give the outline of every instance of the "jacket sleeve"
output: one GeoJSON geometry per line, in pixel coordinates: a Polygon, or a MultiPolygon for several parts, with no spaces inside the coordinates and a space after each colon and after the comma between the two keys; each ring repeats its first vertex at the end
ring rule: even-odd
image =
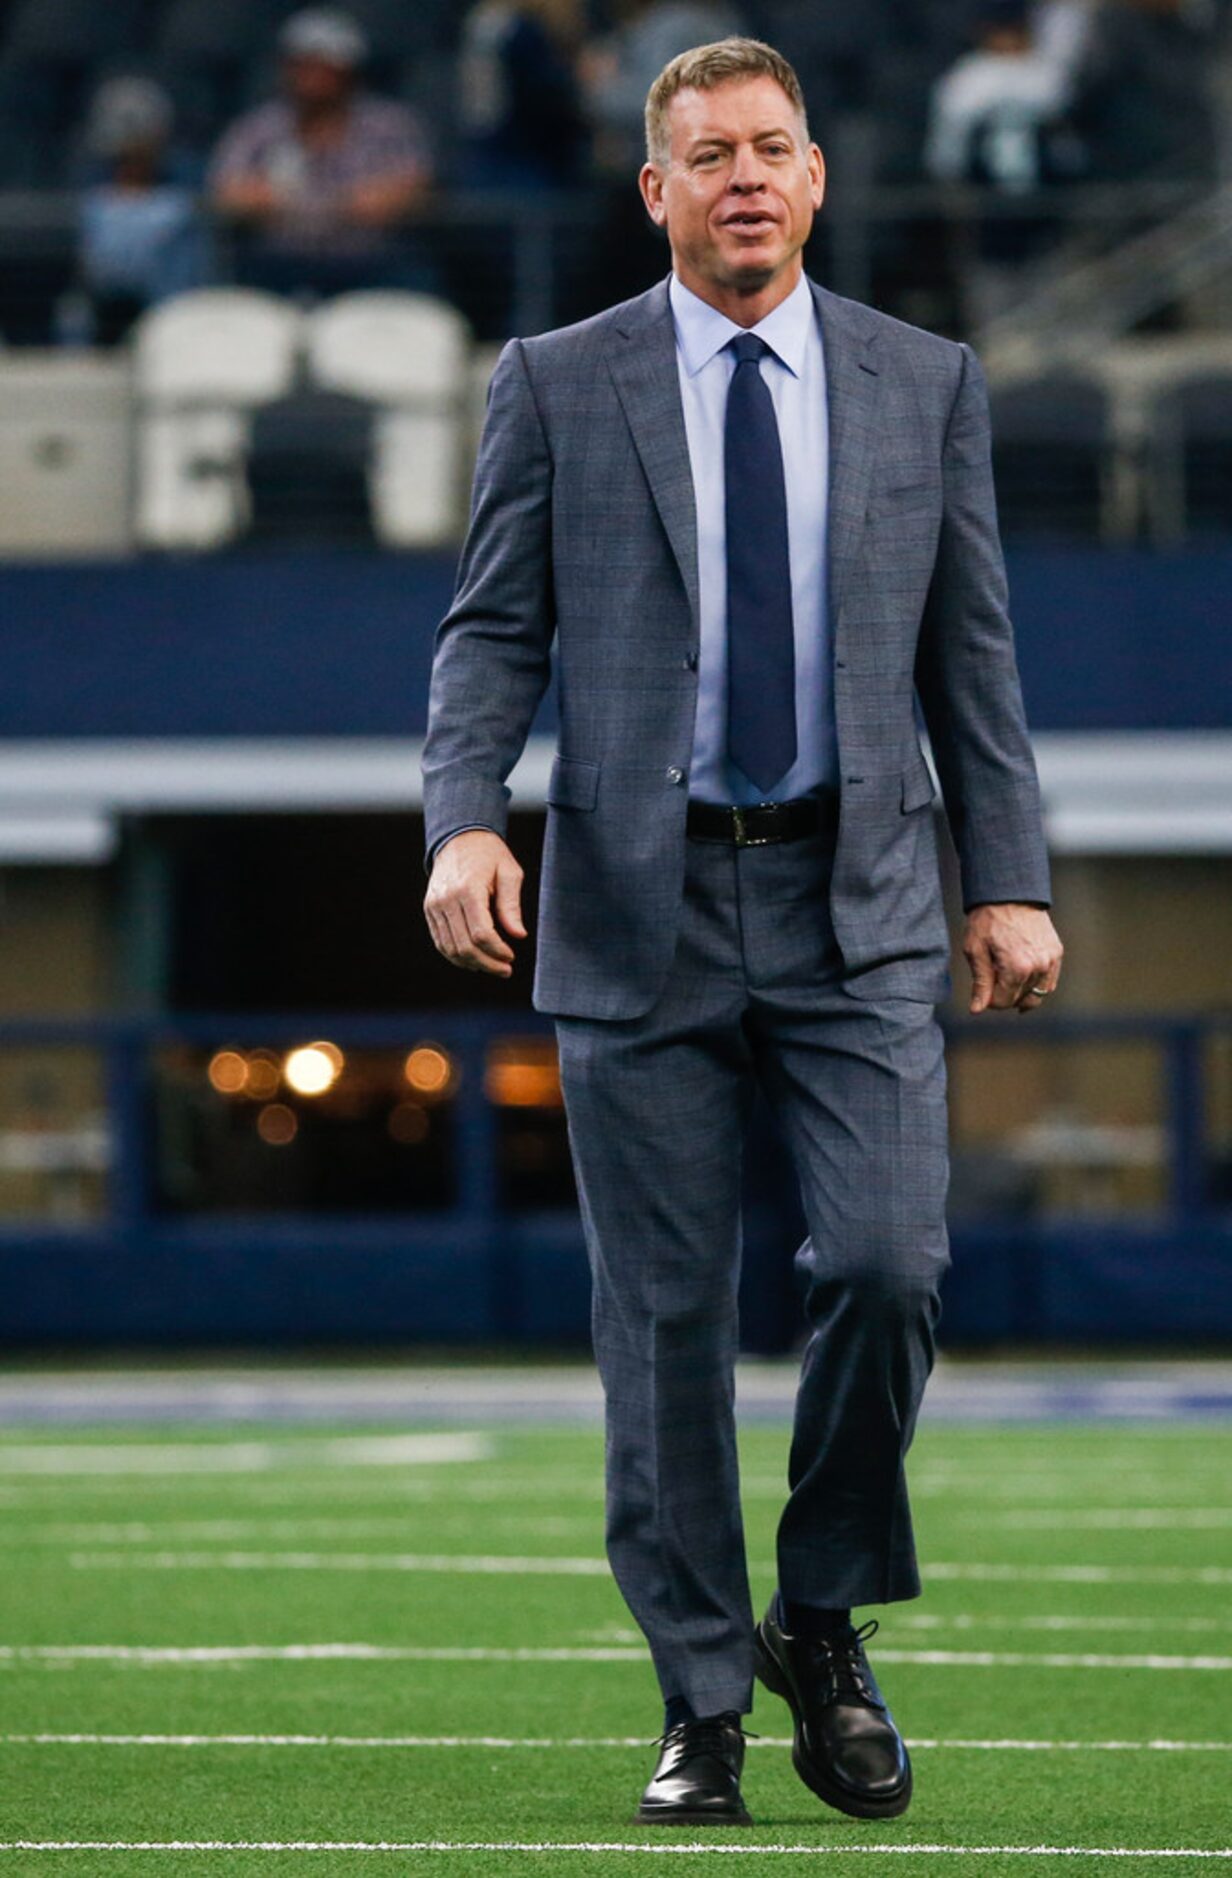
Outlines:
{"type": "Polygon", "coordinates": [[[1036,768],[1027,730],[1008,607],[1008,587],[998,529],[992,473],[990,424],[986,380],[975,354],[963,344],[961,375],[945,438],[943,465],[943,513],[935,566],[923,616],[916,660],[916,683],[960,863],[964,906],[1009,901],[1051,903],[1051,887],[1036,768]]]}
{"type": "Polygon", "coordinates": [[[510,792],[505,781],[523,749],[538,705],[550,679],[555,612],[551,565],[552,460],[520,340],[508,342],[494,371],[475,475],[469,526],[460,561],[454,599],[436,634],[423,758],[426,872],[440,839],[466,825],[487,825],[504,836],[510,792]]]}

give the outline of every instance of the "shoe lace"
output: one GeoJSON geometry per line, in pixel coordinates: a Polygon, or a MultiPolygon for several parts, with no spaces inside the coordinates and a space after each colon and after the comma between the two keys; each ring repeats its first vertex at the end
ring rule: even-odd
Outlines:
{"type": "Polygon", "coordinates": [[[862,1647],[879,1629],[878,1619],[870,1619],[858,1628],[850,1627],[844,1635],[809,1640],[809,1648],[823,1658],[822,1668],[832,1681],[835,1699],[852,1701],[871,1706],[881,1706],[868,1678],[870,1673],[862,1647]]]}
{"type": "Polygon", "coordinates": [[[683,1750],[679,1757],[679,1763],[704,1755],[725,1755],[730,1749],[730,1736],[733,1731],[745,1739],[761,1738],[742,1726],[737,1712],[733,1711],[711,1717],[682,1720],[663,1732],[651,1745],[662,1747],[679,1743],[683,1750]]]}

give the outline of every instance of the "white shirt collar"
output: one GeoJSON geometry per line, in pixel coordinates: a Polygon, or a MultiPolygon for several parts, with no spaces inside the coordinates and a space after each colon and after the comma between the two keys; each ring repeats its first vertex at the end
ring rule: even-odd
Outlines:
{"type": "Polygon", "coordinates": [[[802,375],[809,332],[816,319],[812,293],[807,278],[802,274],[795,288],[773,311],[751,329],[741,327],[685,286],[673,272],[669,282],[669,296],[678,344],[688,375],[693,377],[706,366],[731,339],[749,330],[765,341],[778,358],[797,379],[802,375]]]}

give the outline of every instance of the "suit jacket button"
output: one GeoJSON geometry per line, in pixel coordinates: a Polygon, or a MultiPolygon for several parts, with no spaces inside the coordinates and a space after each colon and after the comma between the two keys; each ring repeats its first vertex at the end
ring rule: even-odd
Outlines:
{"type": "Polygon", "coordinates": [[[685,658],[683,662],[685,669],[692,671],[697,670],[699,661],[699,656],[697,650],[690,650],[685,658]]]}
{"type": "Polygon", "coordinates": [[[666,777],[669,783],[676,785],[682,784],[685,779],[685,771],[680,767],[673,765],[668,768],[666,772],[666,777]]]}

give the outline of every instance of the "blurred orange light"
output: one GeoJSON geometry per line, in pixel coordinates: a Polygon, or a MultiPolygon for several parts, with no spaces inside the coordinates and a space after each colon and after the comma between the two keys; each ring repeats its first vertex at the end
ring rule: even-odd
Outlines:
{"type": "Polygon", "coordinates": [[[429,1130],[429,1119],[424,1109],[414,1102],[406,1101],[398,1104],[389,1115],[387,1126],[390,1136],[396,1141],[405,1145],[416,1145],[425,1139],[429,1130]]]}
{"type": "Polygon", "coordinates": [[[313,1041],[309,1047],[324,1054],[333,1064],[335,1075],[340,1075],[345,1065],[345,1059],[344,1054],[340,1047],[331,1041],[318,1039],[313,1041]]]}
{"type": "Polygon", "coordinates": [[[555,1044],[550,1040],[529,1037],[509,1040],[495,1046],[490,1053],[485,1079],[485,1092],[489,1100],[499,1106],[517,1107],[560,1108],[563,1104],[555,1044]]]}
{"type": "Polygon", "coordinates": [[[271,1051],[259,1049],[249,1053],[247,1061],[248,1073],[245,1088],[246,1093],[258,1099],[264,1099],[273,1095],[279,1087],[282,1073],[279,1059],[271,1051]]]}
{"type": "Polygon", "coordinates": [[[310,1045],[295,1049],[288,1054],[283,1065],[283,1073],[290,1088],[298,1094],[306,1097],[319,1095],[327,1091],[337,1079],[338,1069],[332,1057],[318,1046],[310,1045]]]}
{"type": "Polygon", "coordinates": [[[283,1103],[269,1103],[260,1110],[257,1117],[257,1130],[262,1140],[269,1145],[285,1146],[294,1139],[298,1129],[298,1120],[293,1110],[283,1103]]]}
{"type": "Polygon", "coordinates": [[[249,1067],[245,1059],[239,1052],[231,1050],[219,1050],[210,1060],[207,1071],[209,1082],[218,1093],[225,1095],[236,1095],[244,1088],[249,1076],[249,1067]]]}
{"type": "Polygon", "coordinates": [[[453,1064],[448,1054],[438,1046],[425,1044],[412,1049],[405,1062],[404,1074],[407,1081],[419,1095],[430,1097],[443,1095],[449,1087],[454,1073],[453,1064]]]}

